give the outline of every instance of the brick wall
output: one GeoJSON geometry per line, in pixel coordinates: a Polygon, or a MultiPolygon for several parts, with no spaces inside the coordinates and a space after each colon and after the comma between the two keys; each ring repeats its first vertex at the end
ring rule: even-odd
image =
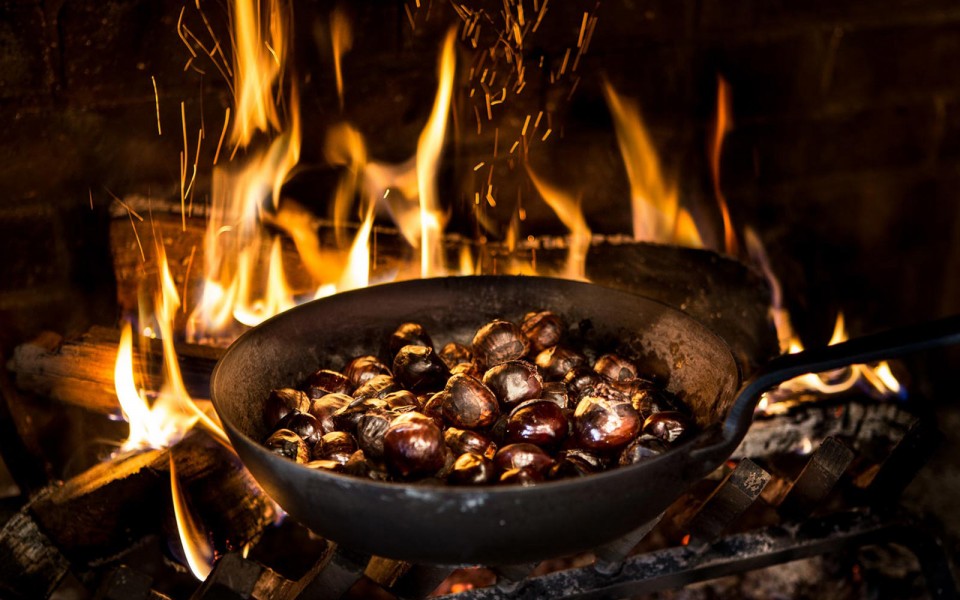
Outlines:
{"type": "MultiPolygon", "coordinates": [[[[442,180],[458,215],[468,211],[478,180],[471,166],[489,157],[494,128],[518,129],[525,115],[552,108],[566,126],[547,143],[531,145],[530,164],[550,178],[582,191],[590,223],[599,231],[626,231],[626,180],[599,85],[601,72],[625,95],[638,99],[667,169],[677,176],[684,199],[716,224],[705,153],[715,102],[717,74],[725,76],[733,90],[735,127],[725,145],[721,176],[736,224],[757,228],[784,280],[801,329],[810,340],[826,338],[836,309],[846,311],[853,333],[960,311],[960,205],[957,198],[960,167],[960,7],[952,0],[799,1],[637,0],[601,3],[591,50],[580,66],[581,82],[569,103],[539,75],[531,73],[528,91],[476,134],[473,109],[463,100],[454,128],[459,150],[447,152],[442,180]]],[[[138,193],[170,198],[178,195],[182,100],[192,149],[201,119],[209,132],[201,149],[201,180],[208,169],[230,95],[222,79],[202,56],[184,71],[189,56],[175,33],[180,12],[193,32],[205,31],[192,3],[109,0],[105,2],[0,0],[0,102],[5,120],[0,136],[0,312],[16,335],[40,327],[114,319],[106,231],[110,194],[138,193]],[[157,135],[153,75],[157,82],[163,135],[157,135]]],[[[411,155],[434,94],[434,69],[439,37],[454,17],[447,3],[432,2],[430,19],[411,31],[401,2],[380,0],[347,5],[356,29],[354,48],[344,59],[347,105],[344,115],[366,134],[372,156],[397,162],[411,155]]],[[[305,135],[302,170],[290,192],[321,211],[332,174],[322,166],[322,132],[339,116],[324,28],[331,3],[299,2],[295,8],[305,135]]],[[[524,49],[556,65],[595,1],[553,1],[541,34],[524,49]]],[[[506,221],[515,208],[516,189],[528,213],[528,233],[558,231],[560,226],[531,192],[519,163],[512,170],[501,157],[497,173],[501,190],[494,218],[506,221]]],[[[224,39],[222,5],[202,4],[217,33],[224,39]]]]}

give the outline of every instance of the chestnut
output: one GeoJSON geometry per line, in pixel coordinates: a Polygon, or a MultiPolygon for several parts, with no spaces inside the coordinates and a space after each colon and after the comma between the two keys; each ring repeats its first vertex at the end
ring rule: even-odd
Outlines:
{"type": "Polygon", "coordinates": [[[432,347],[408,345],[401,348],[396,354],[393,364],[393,371],[395,379],[406,389],[415,392],[436,391],[443,388],[450,375],[447,366],[434,351],[432,347]]]}
{"type": "Polygon", "coordinates": [[[308,462],[310,458],[310,452],[305,442],[297,434],[290,430],[280,429],[271,434],[264,443],[265,447],[272,452],[301,464],[308,462]]]}
{"type": "Polygon", "coordinates": [[[584,365],[573,367],[564,377],[563,381],[570,396],[577,401],[586,395],[593,395],[597,387],[604,381],[604,377],[600,374],[584,365]]]}
{"type": "Polygon", "coordinates": [[[566,436],[568,432],[568,423],[563,411],[557,404],[548,401],[538,400],[523,404],[510,413],[506,427],[505,436],[507,443],[529,443],[544,447],[552,447],[558,445],[566,436]]]}
{"type": "Polygon", "coordinates": [[[458,363],[450,369],[451,375],[460,374],[468,375],[472,377],[478,378],[482,377],[475,362],[469,362],[458,363]]]}
{"type": "Polygon", "coordinates": [[[315,460],[312,460],[306,463],[305,466],[312,469],[327,470],[334,472],[346,472],[345,465],[342,463],[335,460],[323,459],[319,459],[315,460]]]}
{"type": "Polygon", "coordinates": [[[542,449],[535,445],[527,443],[516,443],[505,446],[498,450],[493,460],[494,464],[498,471],[503,472],[511,469],[530,468],[538,472],[542,472],[552,466],[554,460],[542,449]]]}
{"type": "Polygon", "coordinates": [[[594,370],[598,373],[613,381],[626,381],[636,379],[638,375],[636,366],[630,361],[615,354],[606,354],[597,359],[594,365],[594,370]]]}
{"type": "Polygon", "coordinates": [[[579,448],[569,448],[560,451],[557,455],[558,460],[565,459],[572,459],[587,465],[594,471],[602,471],[607,465],[608,461],[599,455],[579,448]]]}
{"type": "Polygon", "coordinates": [[[395,356],[404,346],[412,345],[424,347],[433,348],[433,343],[429,335],[421,325],[416,323],[408,322],[400,325],[393,333],[390,337],[388,345],[391,356],[395,356]]]}
{"type": "Polygon", "coordinates": [[[644,422],[643,427],[643,432],[652,435],[665,442],[671,443],[683,437],[691,427],[690,419],[685,415],[678,411],[662,411],[650,415],[644,422]]]}
{"type": "Polygon", "coordinates": [[[348,433],[340,431],[335,431],[324,435],[314,447],[311,455],[314,460],[327,459],[336,461],[345,464],[357,449],[357,445],[356,441],[352,435],[348,433]]]}
{"type": "Polygon", "coordinates": [[[520,327],[522,332],[530,344],[530,351],[535,354],[558,344],[564,332],[565,326],[561,318],[557,315],[549,311],[541,311],[526,314],[520,327]]]}
{"type": "Polygon", "coordinates": [[[590,450],[605,451],[614,450],[626,445],[640,432],[642,422],[640,416],[630,403],[616,402],[587,395],[576,407],[574,425],[577,437],[582,447],[590,450]]]}
{"type": "Polygon", "coordinates": [[[471,363],[473,359],[473,354],[469,348],[461,344],[454,342],[450,342],[441,349],[438,354],[450,370],[457,365],[463,363],[471,363]]]}
{"type": "Polygon", "coordinates": [[[523,401],[540,397],[543,383],[536,366],[526,361],[518,360],[505,362],[488,369],[483,377],[483,382],[495,395],[506,409],[523,401]]]}
{"type": "Polygon", "coordinates": [[[352,454],[348,460],[342,467],[344,472],[357,477],[362,477],[380,481],[385,481],[389,480],[389,476],[382,466],[367,459],[362,449],[357,451],[352,454]]]}
{"type": "Polygon", "coordinates": [[[342,408],[353,402],[353,398],[344,394],[329,394],[311,402],[308,411],[320,424],[321,429],[324,434],[328,433],[337,429],[336,425],[333,418],[335,413],[342,408]]]}
{"type": "Polygon", "coordinates": [[[378,460],[383,457],[383,437],[392,420],[393,416],[385,412],[377,411],[372,411],[361,416],[357,423],[357,442],[360,448],[366,455],[378,460]]]}
{"type": "Polygon", "coordinates": [[[359,419],[366,413],[376,410],[386,410],[388,407],[385,401],[378,398],[360,398],[354,400],[333,413],[332,418],[336,430],[351,433],[355,432],[359,419]]]}
{"type": "Polygon", "coordinates": [[[516,468],[505,470],[498,479],[500,483],[506,485],[518,485],[526,487],[531,486],[543,481],[544,478],[540,471],[530,467],[516,468]]]}
{"type": "Polygon", "coordinates": [[[485,427],[494,423],[500,415],[499,407],[496,397],[493,392],[480,381],[467,375],[454,375],[449,380],[444,390],[442,409],[444,418],[448,423],[458,428],[473,429],[485,427]]]}
{"type": "Polygon", "coordinates": [[[481,485],[490,482],[494,475],[494,467],[490,458],[474,453],[468,452],[460,455],[455,461],[450,472],[447,476],[447,482],[457,485],[481,485]]]}
{"type": "Polygon", "coordinates": [[[477,454],[492,459],[497,450],[496,444],[487,437],[482,434],[473,431],[461,429],[453,427],[449,427],[444,432],[444,441],[449,448],[458,455],[469,453],[477,454]]]}
{"type": "Polygon", "coordinates": [[[541,351],[536,357],[536,364],[541,370],[544,380],[549,381],[559,381],[564,379],[568,372],[574,368],[586,364],[586,358],[581,354],[571,349],[564,346],[558,345],[541,351]]]}
{"type": "Polygon", "coordinates": [[[587,462],[575,456],[570,456],[559,459],[548,471],[547,475],[548,479],[558,479],[582,477],[597,471],[587,462]]]}
{"type": "Polygon", "coordinates": [[[353,391],[353,397],[358,399],[371,398],[381,398],[393,392],[398,391],[400,387],[392,376],[384,375],[378,375],[373,377],[353,391]]]}
{"type": "Polygon", "coordinates": [[[274,429],[277,423],[291,412],[307,412],[310,405],[310,400],[304,392],[292,388],[272,389],[264,404],[264,420],[269,428],[274,429]]]}
{"type": "Polygon", "coordinates": [[[631,403],[634,407],[641,415],[645,419],[652,415],[659,412],[676,410],[674,402],[670,396],[665,392],[655,389],[640,389],[631,396],[631,403]]]}
{"type": "Polygon", "coordinates": [[[391,410],[404,408],[405,407],[415,407],[419,408],[420,404],[417,399],[416,395],[407,390],[399,390],[389,393],[381,398],[391,410]]]}
{"type": "Polygon", "coordinates": [[[423,476],[432,475],[444,466],[446,455],[442,433],[430,417],[414,412],[410,412],[397,417],[392,421],[383,438],[384,454],[388,468],[402,477],[423,476]]]}
{"type": "Polygon", "coordinates": [[[547,382],[543,384],[540,399],[552,402],[564,409],[575,407],[575,403],[571,406],[571,399],[566,386],[563,382],[547,382]]]}
{"type": "Polygon", "coordinates": [[[642,434],[623,449],[620,455],[618,462],[620,466],[635,464],[657,457],[667,451],[667,446],[658,438],[652,435],[646,434],[642,434]]]}
{"type": "Polygon", "coordinates": [[[521,358],[526,355],[529,349],[529,342],[518,326],[508,321],[495,320],[480,328],[475,335],[472,342],[472,350],[477,361],[482,368],[489,368],[504,362],[521,358]]]}
{"type": "Polygon", "coordinates": [[[293,431],[310,447],[317,443],[323,434],[322,427],[319,421],[309,413],[292,412],[277,423],[277,429],[293,431]]]}
{"type": "Polygon", "coordinates": [[[432,395],[423,405],[420,412],[434,420],[435,424],[442,429],[445,425],[443,413],[443,407],[448,394],[443,390],[432,395]]]}
{"type": "Polygon", "coordinates": [[[375,356],[369,355],[364,355],[351,360],[345,368],[344,373],[356,389],[378,375],[393,376],[389,368],[378,360],[375,356]]]}
{"type": "Polygon", "coordinates": [[[348,378],[344,374],[329,370],[321,369],[308,376],[304,383],[307,393],[311,399],[317,399],[328,394],[338,393],[349,394],[352,390],[353,386],[348,378]]]}

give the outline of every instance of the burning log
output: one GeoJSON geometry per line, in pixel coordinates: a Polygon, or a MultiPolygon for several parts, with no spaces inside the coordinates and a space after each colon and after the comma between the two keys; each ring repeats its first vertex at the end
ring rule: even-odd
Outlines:
{"type": "MultiPolygon", "coordinates": [[[[22,391],[34,393],[100,413],[116,414],[120,408],[114,385],[114,367],[120,335],[118,330],[96,326],[77,339],[65,340],[57,334],[48,332],[16,348],[6,367],[15,374],[15,384],[22,391]]],[[[209,375],[223,349],[190,344],[177,344],[176,349],[187,392],[196,397],[207,397],[209,390],[209,375]]],[[[146,378],[142,387],[149,389],[159,389],[161,384],[162,349],[160,340],[150,340],[148,360],[144,361],[134,355],[134,368],[146,378]]]]}

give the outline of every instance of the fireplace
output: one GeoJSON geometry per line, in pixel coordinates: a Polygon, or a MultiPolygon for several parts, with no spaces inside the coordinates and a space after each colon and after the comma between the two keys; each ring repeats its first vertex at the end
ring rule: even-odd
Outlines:
{"type": "MultiPolygon", "coordinates": [[[[11,117],[6,128],[0,314],[6,373],[3,456],[10,472],[9,523],[46,536],[51,579],[31,590],[123,597],[126,584],[176,597],[202,596],[245,576],[261,597],[290,597],[294,588],[405,594],[463,590],[480,597],[590,593],[616,585],[626,594],[650,593],[863,542],[907,545],[925,569],[919,588],[947,589],[937,547],[957,551],[954,411],[952,407],[954,351],[931,351],[887,366],[897,389],[866,377],[838,396],[800,387],[773,399],[733,462],[658,520],[617,544],[558,564],[461,571],[378,562],[333,548],[280,512],[215,439],[193,430],[175,447],[108,458],[127,435],[113,389],[121,322],[134,322],[138,387],[158,394],[169,370],[163,340],[172,339],[189,397],[206,399],[209,369],[236,334],[290,302],[256,296],[225,329],[199,325],[193,317],[211,272],[208,223],[217,219],[217,199],[241,172],[279,140],[275,170],[255,184],[269,190],[279,171],[283,202],[264,212],[263,229],[223,251],[227,263],[256,243],[264,273],[274,250],[296,300],[425,273],[557,273],[652,296],[694,315],[729,342],[747,373],[781,351],[766,312],[789,316],[793,338],[811,348],[827,344],[840,311],[852,336],[959,312],[959,212],[953,198],[957,82],[947,65],[960,44],[957,12],[947,4],[805,7],[650,1],[628,6],[591,2],[434,3],[409,1],[344,5],[299,3],[279,6],[287,36],[261,39],[252,54],[284,67],[265,88],[277,112],[255,135],[240,134],[235,35],[225,6],[114,2],[95,7],[14,1],[5,7],[2,99],[11,117]],[[191,552],[171,513],[169,480],[183,482],[181,507],[211,541],[217,561],[202,585],[189,571],[191,552]],[[171,336],[160,331],[160,246],[183,307],[170,310],[171,336]],[[372,251],[361,281],[344,282],[351,244],[366,229],[372,251]],[[433,205],[406,206],[395,198],[431,194],[408,179],[429,159],[435,162],[433,205]],[[450,106],[437,121],[445,42],[451,49],[450,106]],[[918,523],[917,512],[943,523],[939,537],[899,536],[918,523]],[[85,476],[94,496],[49,488],[85,476]],[[116,530],[95,527],[103,506],[117,507],[116,530]],[[345,184],[355,186],[349,202],[338,214],[333,200],[345,184]],[[311,264],[302,245],[338,249],[311,264]],[[304,549],[280,565],[270,560],[293,543],[304,549]],[[437,253],[425,259],[414,239],[434,239],[437,253]],[[140,520],[126,498],[136,499],[157,516],[140,520]],[[285,137],[296,119],[302,137],[297,153],[285,137]],[[885,506],[905,488],[904,512],[885,506]],[[65,523],[72,514],[87,514],[74,531],[65,523]],[[423,227],[430,210],[442,227],[423,227]],[[430,122],[441,138],[423,141],[430,122]],[[304,218],[313,238],[298,239],[304,218]]],[[[890,575],[889,565],[866,564],[862,555],[831,574],[819,558],[787,566],[858,585],[890,575]]]]}

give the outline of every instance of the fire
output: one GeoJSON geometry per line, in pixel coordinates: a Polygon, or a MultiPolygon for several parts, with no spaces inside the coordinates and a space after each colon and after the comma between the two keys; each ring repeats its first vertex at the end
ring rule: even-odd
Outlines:
{"type": "Polygon", "coordinates": [[[338,7],[333,10],[330,23],[331,39],[333,54],[335,77],[340,110],[343,111],[344,107],[344,96],[342,70],[342,58],[345,53],[351,49],[353,40],[352,33],[348,19],[342,10],[338,7]]]}
{"type": "Polygon", "coordinates": [[[570,238],[567,264],[563,276],[572,279],[586,280],[585,267],[587,254],[591,241],[591,231],[587,225],[581,210],[580,201],[544,181],[528,168],[528,174],[535,187],[545,201],[557,215],[570,232],[570,238]]]}
{"type": "Polygon", "coordinates": [[[730,93],[729,85],[723,77],[718,77],[716,121],[713,141],[710,151],[710,169],[712,178],[714,194],[720,210],[723,224],[725,249],[728,254],[736,256],[738,252],[738,243],[736,234],[733,227],[726,199],[722,191],[720,179],[720,163],[723,141],[727,132],[731,129],[732,123],[730,93]]]}
{"type": "Polygon", "coordinates": [[[208,577],[214,564],[215,553],[209,542],[191,513],[185,496],[179,485],[174,458],[172,453],[169,460],[171,493],[176,523],[185,558],[191,571],[196,578],[202,581],[208,577]]]}

